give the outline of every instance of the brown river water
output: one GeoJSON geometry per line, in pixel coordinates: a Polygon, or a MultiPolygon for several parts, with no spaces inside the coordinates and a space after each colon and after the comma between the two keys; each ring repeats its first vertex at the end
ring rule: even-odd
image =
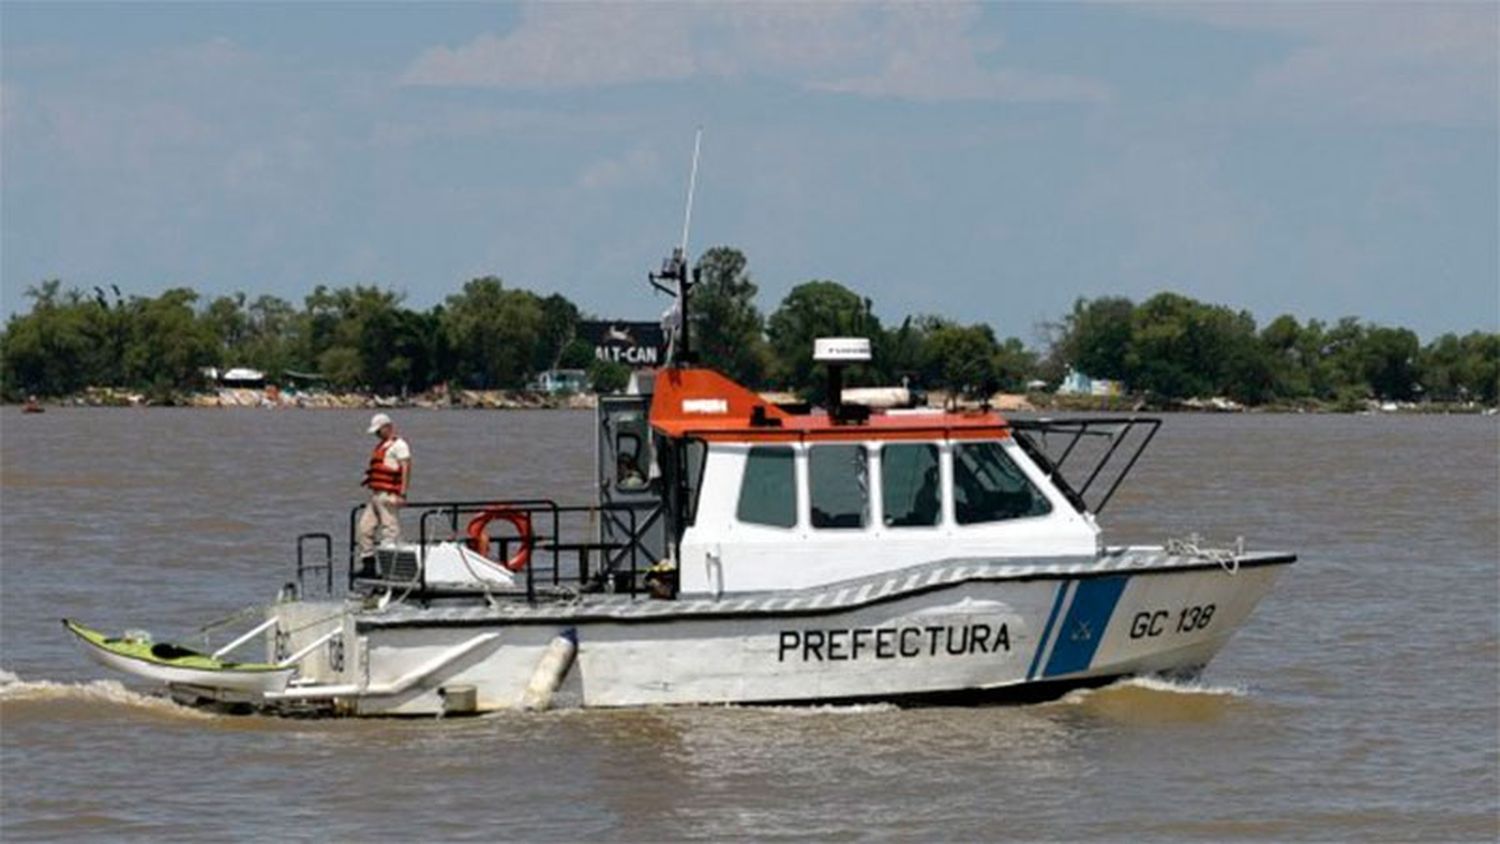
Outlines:
{"type": "MultiPolygon", "coordinates": [[[[363,412],[56,409],[32,417],[0,410],[0,838],[9,841],[91,838],[114,840],[627,840],[726,839],[1495,840],[1500,834],[1500,420],[1476,417],[1338,416],[1172,416],[1102,519],[1112,542],[1156,542],[1195,530],[1214,540],[1293,550],[1302,555],[1197,685],[1136,681],[1043,704],[978,708],[704,708],[496,715],[464,720],[315,720],[207,714],[177,706],[86,661],[57,622],[65,615],[111,631],[135,627],[183,641],[203,622],[269,599],[290,574],[297,532],[341,529],[368,452],[363,412]]],[[[396,414],[415,451],[415,485],[421,497],[549,496],[579,502],[591,499],[592,415],[586,412],[402,411],[396,414]]]]}

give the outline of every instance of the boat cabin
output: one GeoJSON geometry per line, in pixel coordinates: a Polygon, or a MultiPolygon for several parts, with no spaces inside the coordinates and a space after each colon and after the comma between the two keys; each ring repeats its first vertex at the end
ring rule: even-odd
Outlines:
{"type": "Polygon", "coordinates": [[[678,587],[686,595],[799,589],[930,562],[945,557],[1074,556],[1095,554],[1098,546],[1098,527],[1063,494],[1015,440],[1008,422],[993,411],[955,412],[921,409],[842,413],[835,399],[832,409],[794,415],[711,370],[679,368],[659,372],[651,405],[650,426],[665,441],[661,450],[685,462],[680,504],[669,507],[668,524],[675,523],[678,587]]]}

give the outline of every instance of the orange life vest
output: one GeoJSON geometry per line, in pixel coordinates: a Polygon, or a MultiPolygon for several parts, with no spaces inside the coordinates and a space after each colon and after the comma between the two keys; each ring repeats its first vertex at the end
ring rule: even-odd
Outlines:
{"type": "Polygon", "coordinates": [[[373,452],[362,485],[369,487],[372,491],[401,494],[402,472],[400,468],[392,469],[386,466],[385,457],[387,451],[397,440],[394,438],[378,443],[373,452]]]}

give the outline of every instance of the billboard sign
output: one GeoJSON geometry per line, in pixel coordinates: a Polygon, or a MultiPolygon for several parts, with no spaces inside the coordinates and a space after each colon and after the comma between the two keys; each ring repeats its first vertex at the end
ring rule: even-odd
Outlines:
{"type": "Polygon", "coordinates": [[[578,324],[578,336],[593,345],[596,358],[600,360],[620,363],[633,368],[644,368],[660,366],[666,361],[666,337],[659,323],[651,322],[617,321],[583,321],[578,324]]]}

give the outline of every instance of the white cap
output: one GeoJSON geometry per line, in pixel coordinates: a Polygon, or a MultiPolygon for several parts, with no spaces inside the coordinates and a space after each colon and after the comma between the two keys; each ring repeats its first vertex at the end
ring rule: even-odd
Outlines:
{"type": "Polygon", "coordinates": [[[374,434],[382,427],[393,423],[391,419],[386,413],[377,413],[372,416],[367,433],[374,434]]]}

